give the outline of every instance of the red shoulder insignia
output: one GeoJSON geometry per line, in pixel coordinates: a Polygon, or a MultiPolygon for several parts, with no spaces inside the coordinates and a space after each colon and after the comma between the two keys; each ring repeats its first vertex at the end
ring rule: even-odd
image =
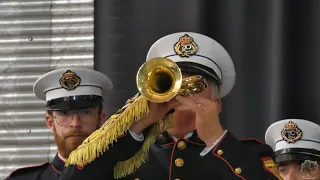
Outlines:
{"type": "Polygon", "coordinates": [[[22,175],[28,173],[34,172],[40,169],[49,165],[49,162],[46,162],[46,163],[34,166],[24,167],[17,169],[11,172],[7,178],[8,180],[11,177],[13,177],[17,175],[22,175]]]}
{"type": "Polygon", "coordinates": [[[263,142],[255,138],[243,138],[239,140],[242,141],[240,142],[247,144],[265,144],[263,142]]]}

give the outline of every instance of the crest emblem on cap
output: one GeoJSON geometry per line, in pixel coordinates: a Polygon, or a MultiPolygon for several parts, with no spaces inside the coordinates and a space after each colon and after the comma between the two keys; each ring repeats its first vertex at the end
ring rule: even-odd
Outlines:
{"type": "Polygon", "coordinates": [[[181,57],[189,57],[195,54],[198,50],[198,46],[195,42],[192,37],[191,37],[187,34],[185,34],[185,35],[179,38],[178,43],[177,41],[174,45],[174,51],[181,57]]]}
{"type": "Polygon", "coordinates": [[[69,70],[67,70],[60,79],[59,82],[61,86],[65,89],[69,91],[72,90],[76,89],[80,84],[81,83],[81,79],[80,77],[76,75],[77,74],[69,70]]]}
{"type": "Polygon", "coordinates": [[[294,122],[290,121],[288,123],[287,122],[281,132],[281,135],[283,139],[284,140],[288,143],[295,143],[297,141],[301,139],[303,133],[294,122]]]}

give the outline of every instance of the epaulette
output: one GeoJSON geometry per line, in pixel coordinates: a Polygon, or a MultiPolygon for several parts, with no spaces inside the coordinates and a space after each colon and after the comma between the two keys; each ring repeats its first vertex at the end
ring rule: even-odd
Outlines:
{"type": "Polygon", "coordinates": [[[258,144],[262,145],[260,144],[265,144],[263,142],[255,138],[242,138],[244,139],[240,139],[240,140],[242,143],[250,145],[258,144]]]}
{"type": "Polygon", "coordinates": [[[20,176],[26,174],[30,173],[35,172],[43,168],[48,166],[49,164],[49,162],[46,162],[46,163],[39,165],[34,166],[24,167],[17,169],[10,173],[10,175],[6,178],[9,179],[10,177],[14,177],[18,175],[20,176]]]}

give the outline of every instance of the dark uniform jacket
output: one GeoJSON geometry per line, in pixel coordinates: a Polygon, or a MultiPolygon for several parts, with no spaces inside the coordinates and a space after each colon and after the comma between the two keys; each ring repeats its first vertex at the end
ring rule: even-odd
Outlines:
{"type": "Polygon", "coordinates": [[[64,168],[64,161],[59,158],[57,154],[54,159],[51,163],[48,162],[38,166],[28,167],[18,169],[11,173],[6,179],[7,180],[40,180],[44,179],[49,180],[55,180],[59,179],[59,177],[64,168]]]}
{"type": "MultiPolygon", "coordinates": [[[[273,152],[271,148],[267,145],[263,144],[257,140],[251,139],[238,141],[232,134],[228,132],[213,150],[204,156],[199,155],[207,145],[199,139],[195,131],[189,139],[179,139],[175,142],[167,133],[163,133],[152,146],[147,160],[134,174],[126,176],[121,180],[210,180],[274,180],[279,179],[273,174],[277,173],[277,167],[270,167],[270,162],[273,162],[272,158],[273,152]],[[264,161],[269,162],[265,167],[264,161]]],[[[113,180],[110,170],[114,167],[108,166],[108,158],[105,158],[109,152],[106,153],[81,169],[73,167],[67,168],[63,174],[61,180],[84,180],[90,177],[96,180],[113,180]]],[[[126,148],[131,149],[127,144],[126,148]]]]}
{"type": "MultiPolygon", "coordinates": [[[[117,161],[121,160],[125,160],[131,157],[141,147],[142,143],[134,140],[131,136],[126,134],[117,140],[119,142],[114,143],[113,147],[109,149],[108,153],[107,153],[97,161],[97,163],[105,165],[98,168],[105,170],[105,175],[110,175],[110,177],[106,177],[103,179],[112,179],[113,175],[112,167],[116,164],[117,161]],[[127,151],[129,146],[131,148],[127,151]]],[[[5,180],[58,180],[65,168],[63,159],[62,161],[57,154],[52,162],[53,163],[46,163],[42,165],[31,167],[22,168],[15,171],[10,174],[5,180]]],[[[101,179],[93,174],[88,176],[84,176],[80,179],[92,180],[101,179]]],[[[78,171],[83,168],[71,167],[70,170],[74,170],[78,171]]],[[[90,169],[90,165],[87,169],[91,172],[94,172],[94,169],[90,169]]],[[[71,179],[68,177],[61,177],[63,179],[71,179]]]]}

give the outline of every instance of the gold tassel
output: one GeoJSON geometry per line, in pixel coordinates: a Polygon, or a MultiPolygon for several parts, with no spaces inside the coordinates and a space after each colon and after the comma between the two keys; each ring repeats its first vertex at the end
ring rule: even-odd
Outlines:
{"type": "Polygon", "coordinates": [[[141,148],[136,154],[129,159],[125,161],[118,162],[116,166],[114,168],[114,177],[115,179],[119,179],[126,176],[127,175],[131,174],[139,168],[144,162],[148,155],[150,147],[156,140],[157,136],[162,132],[170,128],[172,123],[172,114],[169,114],[169,115],[158,123],[153,125],[152,126],[149,131],[141,148]]]}
{"type": "Polygon", "coordinates": [[[78,148],[72,151],[65,163],[65,166],[73,165],[77,165],[81,167],[95,160],[95,158],[102,154],[109,149],[110,145],[126,132],[132,125],[134,123],[139,120],[144,116],[149,113],[148,102],[143,96],[139,96],[130,104],[123,107],[119,112],[112,116],[104,123],[102,127],[94,132],[87,138],[84,141],[78,148]]]}

